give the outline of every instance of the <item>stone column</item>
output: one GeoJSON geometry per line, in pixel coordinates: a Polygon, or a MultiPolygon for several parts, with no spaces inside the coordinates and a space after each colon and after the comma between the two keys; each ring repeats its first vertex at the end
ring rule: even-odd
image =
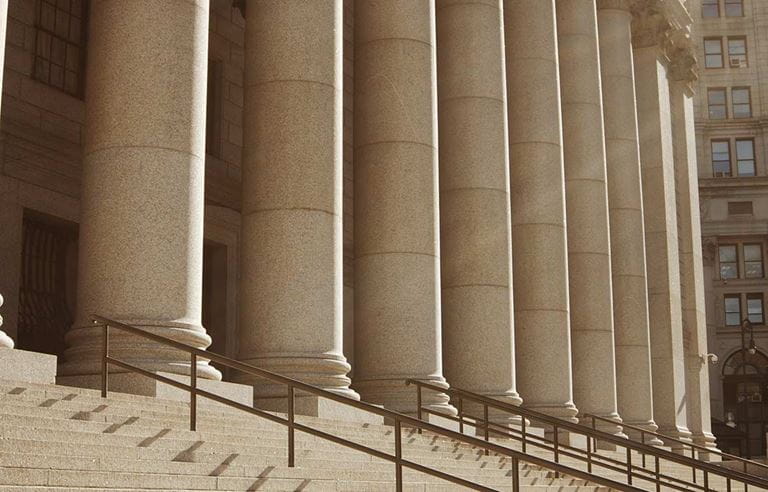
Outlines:
{"type": "MultiPolygon", "coordinates": [[[[355,4],[354,193],[355,243],[355,387],[365,400],[402,412],[412,413],[416,410],[415,389],[404,385],[405,378],[415,378],[447,386],[442,374],[437,140],[437,120],[434,4],[432,0],[394,0],[386,2],[359,2],[355,4]]],[[[428,393],[425,402],[437,411],[452,412],[445,394],[428,393]]]]}
{"type": "Polygon", "coordinates": [[[446,377],[453,385],[515,404],[522,403],[515,389],[514,329],[512,317],[510,207],[507,137],[506,94],[501,0],[480,4],[472,0],[437,0],[437,16],[438,94],[440,178],[440,221],[444,357],[446,377]]]}
{"type": "Polygon", "coordinates": [[[557,42],[554,0],[504,0],[504,13],[509,123],[509,145],[514,282],[513,286],[517,358],[517,386],[528,407],[574,421],[577,410],[572,400],[571,344],[569,314],[567,249],[565,221],[565,198],[557,42]]]}
{"type": "MultiPolygon", "coordinates": [[[[617,410],[615,369],[609,219],[600,66],[598,47],[596,0],[556,0],[562,107],[568,250],[568,263],[572,343],[574,400],[581,413],[597,415],[621,423],[617,410]]],[[[602,423],[602,430],[621,435],[621,426],[602,423]]]]}
{"type": "Polygon", "coordinates": [[[633,63],[631,39],[631,16],[628,0],[612,1],[600,0],[598,5],[599,49],[600,53],[607,166],[613,300],[618,411],[625,423],[653,431],[658,430],[653,418],[652,377],[651,368],[642,194],[633,63]]]}
{"type": "Polygon", "coordinates": [[[659,46],[658,28],[654,27],[650,33],[639,33],[634,36],[634,60],[641,159],[648,289],[650,334],[652,363],[654,416],[660,432],[675,438],[687,439],[690,435],[686,422],[685,375],[682,330],[681,292],[679,272],[679,259],[673,147],[672,143],[669,89],[667,77],[668,61],[659,46]]]}
{"type": "MultiPolygon", "coordinates": [[[[87,78],[86,115],[79,253],[77,318],[67,338],[66,362],[60,369],[60,376],[100,375],[102,330],[91,325],[89,315],[98,314],[124,322],[199,348],[206,348],[211,341],[201,323],[204,158],[209,0],[134,0],[102,0],[91,4],[87,78]]],[[[189,357],[183,352],[161,348],[155,343],[115,333],[109,348],[113,356],[152,371],[190,374],[189,357]]],[[[201,360],[196,368],[199,377],[220,380],[220,372],[201,360]]]]}
{"type": "MultiPolygon", "coordinates": [[[[5,42],[6,38],[7,20],[8,0],[0,0],[0,48],[0,67],[4,67],[5,42]]],[[[0,329],[0,348],[14,348],[14,341],[4,332],[0,329]]],[[[12,207],[12,211],[0,212],[0,223],[6,224],[10,223],[13,224],[17,221],[3,220],[7,214],[11,219],[14,215],[16,207],[12,207]]],[[[2,92],[2,86],[3,74],[0,70],[0,95],[2,92]]],[[[17,233],[6,231],[3,235],[15,237],[17,233]]],[[[18,269],[13,267],[13,273],[17,273],[18,269]]],[[[14,282],[7,282],[11,284],[15,283],[18,287],[18,281],[14,282]]],[[[2,182],[0,182],[0,189],[4,188],[2,182]]],[[[15,293],[14,298],[18,298],[18,293],[15,293]]],[[[17,303],[14,303],[10,305],[14,308],[17,303]]],[[[2,305],[2,297],[0,297],[0,305],[2,305]]],[[[2,317],[0,317],[0,325],[2,325],[2,317]]],[[[15,322],[16,317],[14,314],[13,318],[15,322]]],[[[0,280],[3,285],[5,282],[0,280]]],[[[4,275],[8,275],[7,271],[4,275]]],[[[3,204],[4,209],[6,204],[3,204]]]]}
{"type": "MultiPolygon", "coordinates": [[[[354,398],[360,398],[349,387],[349,365],[343,353],[342,306],[342,0],[290,1],[272,0],[249,4],[246,22],[244,143],[242,231],[242,273],[240,303],[240,360],[354,398]]],[[[268,384],[251,377],[257,399],[285,395],[285,387],[268,384]]]]}
{"type": "Polygon", "coordinates": [[[695,58],[679,52],[673,61],[672,75],[675,80],[670,87],[676,192],[677,200],[680,268],[686,384],[687,422],[695,444],[716,449],[714,436],[711,431],[711,421],[709,387],[706,311],[704,287],[703,260],[699,204],[693,96],[691,85],[693,81],[690,64],[695,64],[695,58]]]}

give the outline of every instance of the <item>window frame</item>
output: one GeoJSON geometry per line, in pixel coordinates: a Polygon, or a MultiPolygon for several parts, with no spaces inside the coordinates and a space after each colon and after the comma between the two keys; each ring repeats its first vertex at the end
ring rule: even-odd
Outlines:
{"type": "Polygon", "coordinates": [[[726,87],[711,87],[707,89],[707,99],[708,119],[717,121],[724,120],[728,119],[729,115],[728,106],[728,92],[726,87]],[[722,104],[718,104],[714,105],[711,102],[711,95],[715,92],[722,92],[724,101],[722,104]],[[718,107],[722,106],[723,110],[723,118],[712,118],[712,109],[713,105],[718,107]]]}
{"type": "Polygon", "coordinates": [[[720,35],[720,37],[705,37],[703,41],[704,43],[704,65],[705,69],[721,69],[725,68],[725,61],[723,39],[720,35]],[[714,42],[715,40],[718,44],[719,48],[719,53],[711,53],[711,54],[707,52],[707,42],[714,42]],[[719,66],[709,66],[709,56],[717,56],[719,55],[719,66]]]}
{"type": "Polygon", "coordinates": [[[718,244],[718,271],[719,279],[726,281],[731,280],[735,280],[741,278],[740,261],[739,247],[738,243],[725,243],[723,244],[718,244]],[[732,262],[723,262],[721,258],[721,249],[726,247],[733,247],[735,256],[735,260],[732,262]],[[734,264],[736,273],[736,277],[723,277],[722,265],[725,264],[734,264]]]}
{"type": "Polygon", "coordinates": [[[737,326],[741,326],[742,318],[741,294],[724,294],[723,298],[724,320],[724,326],[729,327],[737,326]],[[738,311],[728,311],[728,299],[736,299],[737,301],[738,311]],[[728,321],[728,313],[733,314],[734,312],[738,313],[738,320],[736,324],[730,324],[728,321]]]}
{"type": "Polygon", "coordinates": [[[745,15],[744,8],[744,4],[743,0],[724,0],[723,13],[725,17],[744,17],[745,15]],[[738,4],[740,11],[740,15],[728,15],[728,8],[729,4],[738,4]]]}
{"type": "Polygon", "coordinates": [[[753,118],[752,102],[751,93],[751,87],[747,86],[736,86],[731,88],[731,109],[732,119],[749,119],[753,118]],[[749,116],[736,116],[736,106],[742,106],[746,103],[734,103],[734,91],[747,91],[747,104],[749,108],[749,116]]]}
{"type": "Polygon", "coordinates": [[[746,279],[761,279],[765,278],[765,272],[764,251],[763,244],[759,242],[744,242],[741,247],[745,249],[748,246],[755,246],[759,248],[760,252],[759,260],[747,260],[746,250],[744,250],[743,255],[743,269],[744,273],[743,278],[746,279]],[[759,262],[760,266],[760,276],[752,276],[748,275],[748,269],[746,265],[759,262]]]}
{"type": "Polygon", "coordinates": [[[712,167],[713,177],[732,177],[733,175],[731,145],[731,139],[710,139],[710,154],[712,167]],[[715,154],[714,145],[719,143],[723,143],[727,145],[728,151],[728,175],[718,176],[718,172],[720,172],[716,170],[716,163],[721,163],[727,161],[719,160],[715,161],[715,154]]]}
{"type": "Polygon", "coordinates": [[[752,137],[738,137],[734,139],[734,160],[736,173],[732,172],[732,176],[741,177],[753,177],[757,175],[755,148],[755,139],[752,137]],[[751,142],[752,158],[750,159],[742,159],[739,155],[739,142],[751,142]],[[740,162],[749,162],[750,160],[752,164],[752,174],[741,174],[740,162]]]}
{"type": "MultiPolygon", "coordinates": [[[[721,17],[720,0],[714,0],[713,6],[714,5],[716,9],[716,15],[714,16],[709,16],[704,14],[708,5],[704,3],[705,0],[703,1],[702,2],[702,18],[708,19],[721,17]]],[[[711,5],[713,4],[708,4],[711,5]]]]}
{"type": "Polygon", "coordinates": [[[765,325],[765,303],[764,296],[762,292],[753,292],[745,294],[746,318],[754,325],[765,325]],[[749,300],[760,300],[760,320],[753,320],[749,311],[749,300]]]}
{"type": "Polygon", "coordinates": [[[747,36],[728,36],[726,39],[727,52],[728,60],[728,68],[743,68],[749,67],[749,52],[747,44],[747,36]],[[743,41],[744,51],[743,55],[744,59],[744,64],[739,64],[738,67],[734,66],[731,62],[731,41],[743,41]]]}

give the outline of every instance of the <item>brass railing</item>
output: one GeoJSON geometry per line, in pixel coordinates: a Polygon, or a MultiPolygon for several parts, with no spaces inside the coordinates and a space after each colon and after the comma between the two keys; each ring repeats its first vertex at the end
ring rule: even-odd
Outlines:
{"type": "Polygon", "coordinates": [[[305,383],[213,353],[198,349],[156,334],[94,314],[93,323],[103,326],[102,379],[102,397],[107,397],[109,384],[109,366],[114,365],[189,392],[190,396],[190,430],[197,430],[197,396],[203,397],[285,426],[288,430],[288,467],[295,467],[295,431],[300,431],[392,463],[395,467],[396,491],[401,492],[403,485],[403,468],[414,470],[475,490],[490,491],[494,489],[403,458],[402,427],[407,426],[443,437],[509,458],[511,462],[511,484],[515,492],[520,491],[520,462],[532,464],[568,476],[582,479],[620,491],[639,492],[638,488],[542,458],[449,430],[422,420],[366,403],[350,399],[305,383]],[[388,453],[297,422],[295,418],[295,398],[297,390],[380,416],[394,425],[395,454],[388,453]],[[283,385],[287,388],[288,410],[286,417],[270,413],[209,392],[198,387],[195,369],[198,359],[212,361],[224,366],[283,385]],[[111,327],[188,353],[190,357],[190,385],[143,369],[110,356],[109,341],[111,327]]]}
{"type": "MultiPolygon", "coordinates": [[[[663,487],[684,491],[697,490],[708,492],[716,489],[710,488],[710,475],[724,477],[727,492],[732,492],[732,482],[743,483],[745,492],[751,486],[768,491],[768,480],[746,473],[702,461],[623,437],[614,435],[591,427],[571,422],[455,387],[445,388],[419,380],[408,379],[406,383],[416,385],[417,417],[421,421],[425,413],[458,422],[459,432],[463,433],[466,426],[473,426],[476,434],[481,435],[484,441],[489,442],[492,435],[519,442],[521,451],[526,452],[530,446],[552,453],[554,462],[560,463],[561,457],[568,457],[584,463],[590,474],[597,467],[620,473],[626,477],[626,483],[633,486],[636,481],[644,481],[654,485],[657,492],[663,487]],[[422,407],[422,389],[448,394],[459,411],[457,416],[448,416],[422,407]],[[662,460],[692,468],[692,480],[688,481],[662,472],[662,460]],[[585,448],[562,443],[560,434],[565,432],[585,436],[585,448]],[[598,453],[598,442],[626,450],[622,459],[598,453]],[[489,416],[491,410],[514,417],[505,425],[493,422],[489,416]],[[528,432],[532,423],[537,423],[552,435],[552,440],[528,432]],[[472,404],[482,412],[482,417],[466,411],[466,407],[472,404]],[[640,455],[639,463],[633,461],[633,452],[640,455]],[[655,463],[652,468],[647,466],[648,457],[655,463]],[[701,475],[702,483],[698,483],[697,473],[701,475]]],[[[621,424],[605,419],[617,428],[621,424]]]]}
{"type": "MultiPolygon", "coordinates": [[[[634,430],[640,437],[640,442],[645,442],[646,436],[650,436],[655,437],[663,441],[667,445],[674,443],[678,444],[681,449],[689,449],[693,459],[701,459],[701,454],[710,454],[719,456],[723,461],[730,460],[736,461],[740,463],[744,473],[749,473],[749,467],[753,467],[764,470],[768,473],[768,465],[731,454],[723,452],[718,449],[709,448],[687,441],[685,441],[635,426],[624,423],[621,425],[626,429],[634,430]]],[[[602,417],[589,414],[585,414],[583,417],[592,419],[592,427],[596,428],[596,421],[610,421],[602,417]]]]}

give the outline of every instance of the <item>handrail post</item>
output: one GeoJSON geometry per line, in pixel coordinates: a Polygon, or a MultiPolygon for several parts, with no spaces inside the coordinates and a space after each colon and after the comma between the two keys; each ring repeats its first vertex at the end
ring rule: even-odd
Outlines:
{"type": "Polygon", "coordinates": [[[513,488],[513,492],[519,492],[520,488],[519,471],[519,462],[518,458],[514,457],[512,459],[512,468],[513,488]]]}
{"type": "Polygon", "coordinates": [[[461,396],[459,394],[458,398],[458,402],[457,406],[459,421],[459,433],[463,434],[464,432],[463,410],[463,400],[461,396]]]}
{"type": "Polygon", "coordinates": [[[526,418],[523,416],[521,416],[522,422],[521,426],[522,434],[522,452],[526,454],[526,426],[527,426],[526,422],[526,418]]]}
{"type": "Polygon", "coordinates": [[[704,490],[705,492],[709,492],[710,489],[709,488],[708,471],[707,470],[703,470],[704,490]]]}
{"type": "Polygon", "coordinates": [[[592,455],[591,436],[586,436],[587,438],[586,454],[587,460],[587,469],[589,473],[592,473],[592,455]]]}
{"type": "Polygon", "coordinates": [[[295,411],[295,393],[293,385],[289,385],[288,388],[288,467],[295,467],[295,444],[294,433],[295,411]]]}
{"type": "MultiPolygon", "coordinates": [[[[417,389],[417,416],[419,421],[423,421],[422,410],[422,388],[418,381],[417,381],[415,385],[417,389]]],[[[422,429],[420,426],[417,430],[418,434],[422,434],[422,429]]]]}
{"type": "MultiPolygon", "coordinates": [[[[591,438],[593,448],[593,452],[597,453],[597,441],[595,437],[591,438]]],[[[591,414],[592,428],[594,430],[596,430],[596,423],[595,416],[591,414]]]]}
{"type": "Polygon", "coordinates": [[[691,464],[692,478],[693,483],[695,484],[697,483],[697,479],[696,468],[693,464],[691,464]]]}
{"type": "Polygon", "coordinates": [[[655,455],[655,472],[656,492],[660,492],[661,488],[660,473],[660,466],[659,459],[658,455],[655,455]]]}
{"type": "MultiPolygon", "coordinates": [[[[554,434],[553,438],[554,456],[554,461],[559,464],[559,437],[558,426],[554,424],[553,428],[554,434]]],[[[560,478],[560,473],[556,471],[555,474],[555,478],[560,478]]]]}
{"type": "MultiPolygon", "coordinates": [[[[642,460],[642,467],[646,469],[646,456],[645,451],[641,452],[642,460]]],[[[640,432],[641,442],[643,444],[645,444],[646,439],[645,438],[645,431],[641,430],[640,432]]]]}
{"type": "Polygon", "coordinates": [[[109,325],[105,323],[103,332],[102,371],[102,389],[101,394],[102,398],[106,398],[108,390],[108,364],[107,360],[109,351],[109,325]]]}
{"type": "MultiPolygon", "coordinates": [[[[486,442],[489,442],[489,412],[487,403],[483,403],[484,411],[484,438],[486,442]]],[[[490,455],[490,451],[486,447],[485,454],[486,456],[490,455]]]]}
{"type": "Polygon", "coordinates": [[[396,470],[396,492],[402,492],[403,488],[402,463],[402,453],[401,430],[401,423],[399,419],[395,419],[395,438],[396,470]]]}
{"type": "Polygon", "coordinates": [[[627,483],[632,486],[632,464],[631,449],[628,445],[628,447],[626,447],[627,469],[627,483]]]}
{"type": "Polygon", "coordinates": [[[190,400],[190,431],[196,431],[197,413],[197,373],[196,369],[197,363],[197,356],[195,353],[191,353],[190,358],[190,377],[191,381],[190,400]]]}

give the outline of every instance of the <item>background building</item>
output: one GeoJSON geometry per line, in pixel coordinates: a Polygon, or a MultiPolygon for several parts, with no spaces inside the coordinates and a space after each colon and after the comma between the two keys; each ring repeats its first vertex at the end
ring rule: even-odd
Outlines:
{"type": "Polygon", "coordinates": [[[710,369],[712,417],[722,423],[714,427],[722,449],[757,455],[765,455],[765,435],[768,418],[768,335],[765,310],[768,297],[765,262],[768,240],[768,105],[768,2],[760,0],[696,0],[692,14],[696,20],[694,34],[701,68],[696,101],[696,124],[709,346],[719,359],[719,365],[710,369]],[[749,349],[751,339],[750,324],[754,333],[755,351],[742,351],[742,338],[749,349]],[[728,429],[722,422],[735,421],[737,427],[728,429]],[[747,439],[739,439],[738,432],[746,434],[747,439]]]}

